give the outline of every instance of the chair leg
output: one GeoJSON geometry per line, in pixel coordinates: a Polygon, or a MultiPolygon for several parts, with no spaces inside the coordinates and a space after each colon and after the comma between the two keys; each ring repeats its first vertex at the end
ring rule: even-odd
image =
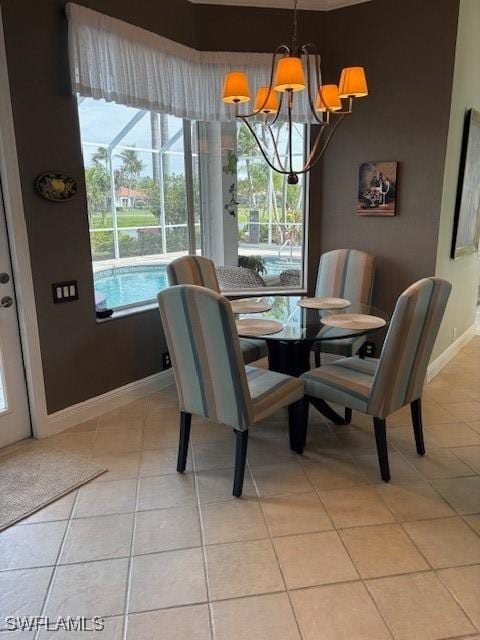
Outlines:
{"type": "Polygon", "coordinates": [[[239,498],[242,494],[247,451],[248,439],[248,430],[241,431],[237,430],[234,430],[236,441],[235,466],[234,475],[233,495],[239,498]]]}
{"type": "Polygon", "coordinates": [[[345,410],[345,424],[350,424],[352,419],[352,409],[346,407],[345,410]]]}
{"type": "Polygon", "coordinates": [[[303,454],[306,440],[308,424],[308,402],[304,397],[302,399],[288,406],[289,420],[289,428],[290,448],[300,455],[303,454]]]}
{"type": "Polygon", "coordinates": [[[182,411],[180,415],[180,435],[177,465],[177,472],[183,473],[185,471],[188,451],[192,413],[187,413],[182,411]]]}
{"type": "Polygon", "coordinates": [[[411,414],[414,433],[415,437],[416,447],[417,453],[420,455],[425,455],[425,450],[423,434],[422,414],[421,405],[421,399],[419,398],[411,403],[411,414]]]}
{"type": "Polygon", "coordinates": [[[315,366],[318,367],[322,366],[321,365],[321,355],[320,351],[314,351],[315,366]]]}
{"type": "Polygon", "coordinates": [[[387,483],[390,479],[390,475],[386,434],[386,420],[377,418],[373,417],[378,458],[382,479],[387,483]]]}

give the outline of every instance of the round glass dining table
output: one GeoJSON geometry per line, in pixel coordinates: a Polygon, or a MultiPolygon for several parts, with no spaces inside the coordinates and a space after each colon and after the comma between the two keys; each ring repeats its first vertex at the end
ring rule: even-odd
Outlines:
{"type": "MultiPolygon", "coordinates": [[[[247,338],[260,338],[266,341],[268,350],[269,370],[297,377],[310,369],[310,356],[312,345],[316,343],[362,336],[384,329],[388,325],[389,317],[387,313],[371,305],[355,304],[339,309],[322,310],[300,307],[297,302],[302,298],[295,296],[275,295],[256,298],[263,301],[272,306],[270,310],[260,313],[239,314],[238,319],[255,319],[262,318],[276,321],[283,325],[283,329],[279,332],[267,335],[247,333],[243,333],[239,329],[239,336],[247,338]],[[362,314],[375,316],[384,320],[386,325],[380,327],[353,329],[328,326],[322,321],[327,317],[334,314],[362,314]]],[[[336,422],[344,422],[340,416],[331,410],[328,417],[336,422]]]]}

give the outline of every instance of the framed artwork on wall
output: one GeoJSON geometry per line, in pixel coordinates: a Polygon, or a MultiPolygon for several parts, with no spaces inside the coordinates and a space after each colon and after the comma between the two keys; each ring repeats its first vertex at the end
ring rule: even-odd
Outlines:
{"type": "Polygon", "coordinates": [[[480,112],[470,109],[467,113],[465,123],[459,173],[451,251],[451,258],[455,259],[478,251],[480,235],[480,112]]]}
{"type": "Polygon", "coordinates": [[[387,162],[366,162],[361,164],[359,170],[357,213],[361,216],[392,216],[396,215],[397,171],[398,163],[395,161],[387,162]]]}

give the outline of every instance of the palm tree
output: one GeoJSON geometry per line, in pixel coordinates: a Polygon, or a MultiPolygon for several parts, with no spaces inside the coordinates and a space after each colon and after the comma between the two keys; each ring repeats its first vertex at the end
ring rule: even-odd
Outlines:
{"type": "Polygon", "coordinates": [[[102,146],[97,148],[97,150],[92,156],[92,162],[97,165],[102,164],[108,172],[109,170],[109,155],[108,148],[102,146]]]}
{"type": "Polygon", "coordinates": [[[255,205],[254,189],[251,166],[251,158],[249,157],[256,155],[257,148],[255,140],[248,129],[245,124],[241,124],[238,130],[237,143],[237,156],[239,157],[246,156],[245,160],[247,176],[249,192],[249,198],[250,210],[254,209],[255,205]]]}
{"type": "Polygon", "coordinates": [[[145,166],[142,160],[138,159],[138,152],[133,149],[125,149],[117,156],[122,162],[121,170],[125,176],[127,181],[127,188],[130,196],[130,190],[134,188],[136,180],[145,166]]]}

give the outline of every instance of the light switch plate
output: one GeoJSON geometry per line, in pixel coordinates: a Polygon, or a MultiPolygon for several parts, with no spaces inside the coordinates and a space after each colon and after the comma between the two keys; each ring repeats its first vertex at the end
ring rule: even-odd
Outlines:
{"type": "Polygon", "coordinates": [[[78,284],[76,280],[59,282],[52,284],[53,300],[54,304],[59,303],[70,302],[78,299],[78,284]]]}

